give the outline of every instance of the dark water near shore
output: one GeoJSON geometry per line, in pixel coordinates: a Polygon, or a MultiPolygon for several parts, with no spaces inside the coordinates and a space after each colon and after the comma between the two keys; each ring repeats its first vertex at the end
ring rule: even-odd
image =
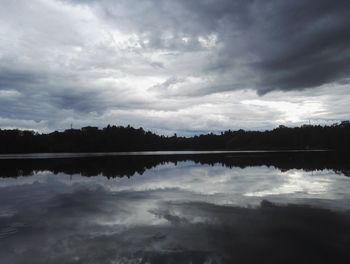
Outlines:
{"type": "Polygon", "coordinates": [[[350,263],[350,153],[321,152],[262,152],[172,153],[92,154],[45,154],[0,156],[0,263],[341,263],[350,263]]]}

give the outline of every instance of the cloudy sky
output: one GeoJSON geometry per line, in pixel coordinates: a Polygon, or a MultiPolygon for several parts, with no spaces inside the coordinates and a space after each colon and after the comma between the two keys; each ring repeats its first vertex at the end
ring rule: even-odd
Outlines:
{"type": "Polygon", "coordinates": [[[329,124],[350,118],[350,0],[268,0],[46,0],[0,0],[0,127],[33,129],[44,132],[69,128],[71,122],[76,128],[87,125],[105,126],[109,124],[141,126],[159,133],[172,133],[189,134],[230,129],[264,129],[276,127],[280,124],[291,126],[307,123],[329,124]]]}

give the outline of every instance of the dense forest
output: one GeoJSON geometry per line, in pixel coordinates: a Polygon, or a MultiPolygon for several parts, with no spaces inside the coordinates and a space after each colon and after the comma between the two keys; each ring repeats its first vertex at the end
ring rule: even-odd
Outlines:
{"type": "Polygon", "coordinates": [[[70,152],[103,152],[136,151],[177,150],[280,150],[315,149],[325,149],[350,150],[350,121],[344,121],[330,126],[310,125],[306,125],[291,128],[283,126],[270,130],[262,131],[249,131],[241,130],[233,131],[229,130],[218,134],[208,134],[190,137],[183,137],[175,135],[171,136],[158,135],[142,128],[134,128],[130,126],[125,127],[121,126],[108,126],[102,129],[95,127],[84,127],[80,129],[68,129],[62,132],[40,133],[15,129],[9,130],[4,130],[0,129],[0,153],[27,153],[70,152]]]}

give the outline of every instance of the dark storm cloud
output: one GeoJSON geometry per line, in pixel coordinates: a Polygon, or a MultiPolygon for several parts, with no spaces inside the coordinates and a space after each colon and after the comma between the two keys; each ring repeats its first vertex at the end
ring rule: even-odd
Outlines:
{"type": "Polygon", "coordinates": [[[268,25],[271,30],[270,38],[277,41],[276,45],[271,47],[271,50],[267,50],[266,55],[261,51],[261,62],[255,67],[262,73],[262,83],[265,88],[262,92],[275,89],[288,90],[315,87],[328,83],[337,82],[349,77],[350,61],[350,3],[347,1],[294,1],[289,4],[282,6],[277,15],[275,15],[268,25]]]}
{"type": "Polygon", "coordinates": [[[342,120],[347,118],[348,100],[347,86],[350,79],[350,1],[312,0],[301,1],[215,0],[192,1],[182,0],[119,0],[50,0],[16,1],[5,0],[0,11],[0,42],[0,127],[22,127],[48,130],[65,128],[71,124],[104,126],[110,123],[129,124],[146,128],[167,130],[172,133],[179,129],[190,131],[215,131],[232,128],[232,124],[244,127],[263,122],[265,128],[276,122],[285,120],[285,110],[266,104],[263,111],[255,111],[250,100],[280,101],[282,95],[275,91],[288,91],[293,98],[282,99],[297,105],[303,104],[305,97],[317,102],[323,114],[304,106],[307,119],[317,118],[342,120]],[[42,122],[38,128],[36,122],[42,122]]]}
{"type": "Polygon", "coordinates": [[[26,69],[14,69],[2,68],[0,71],[0,90],[9,90],[18,92],[22,100],[18,100],[15,104],[7,102],[10,105],[6,105],[6,102],[0,106],[2,116],[9,116],[4,113],[19,114],[23,110],[23,115],[36,104],[49,103],[62,109],[73,109],[79,111],[92,111],[98,109],[99,104],[98,95],[96,91],[77,90],[75,87],[82,84],[72,84],[71,87],[63,87],[68,85],[68,81],[63,78],[60,80],[55,76],[45,71],[39,72],[26,69]],[[17,110],[11,108],[16,107],[17,110]],[[55,81],[58,83],[51,83],[55,81]]]}
{"type": "Polygon", "coordinates": [[[142,102],[137,102],[118,100],[112,101],[103,93],[106,92],[105,87],[101,87],[81,81],[77,76],[72,77],[70,73],[60,72],[50,72],[45,70],[33,69],[24,69],[13,67],[4,67],[0,68],[0,91],[13,91],[13,96],[19,98],[19,100],[9,100],[9,98],[0,98],[0,112],[2,117],[7,117],[14,118],[16,115],[29,120],[32,115],[36,115],[38,120],[47,118],[47,114],[52,115],[51,111],[56,111],[57,109],[66,110],[72,110],[79,113],[100,112],[105,111],[108,107],[117,106],[121,109],[127,109],[138,106],[142,106],[142,102]],[[47,111],[40,113],[44,109],[47,111]]]}
{"type": "MultiPolygon", "coordinates": [[[[329,1],[259,1],[255,1],[246,16],[252,18],[251,28],[243,28],[241,32],[248,37],[245,41],[249,49],[245,52],[250,52],[256,56],[257,60],[249,65],[253,71],[261,78],[256,84],[256,88],[259,93],[263,93],[273,90],[288,90],[315,87],[328,83],[337,82],[349,76],[350,62],[350,3],[346,1],[329,1]]],[[[224,56],[231,53],[231,48],[227,47],[223,52],[224,56]]],[[[227,70],[227,64],[222,66],[227,70]]]]}
{"type": "MultiPolygon", "coordinates": [[[[89,3],[97,8],[110,22],[121,23],[127,29],[143,34],[149,41],[147,46],[157,49],[178,49],[185,50],[187,44],[178,40],[185,36],[194,39],[207,34],[217,34],[219,43],[223,44],[223,48],[213,55],[211,63],[206,67],[207,73],[217,72],[218,76],[238,72],[242,66],[249,68],[250,74],[247,78],[254,76],[257,80],[252,82],[232,80],[231,88],[225,86],[224,91],[242,88],[255,88],[260,95],[273,90],[288,90],[309,88],[335,82],[340,82],[350,76],[350,2],[325,0],[317,1],[312,0],[302,1],[232,1],[228,0],[210,1],[187,1],[183,0],[175,1],[139,1],[135,4],[128,1],[122,1],[117,4],[112,1],[74,1],[73,2],[89,3]],[[171,45],[166,43],[167,39],[162,37],[163,32],[171,33],[171,45]],[[120,19],[126,16],[129,20],[120,19]]],[[[201,93],[216,92],[216,87],[222,87],[220,84],[208,91],[198,91],[201,93]]],[[[189,46],[188,51],[194,49],[189,46]]]]}
{"type": "Polygon", "coordinates": [[[24,86],[28,84],[36,83],[40,80],[41,76],[27,71],[23,71],[14,69],[7,69],[1,66],[0,71],[0,90],[4,90],[11,89],[21,90],[24,86]]]}
{"type": "MultiPolygon", "coordinates": [[[[260,79],[253,85],[260,95],[272,90],[289,90],[316,87],[327,83],[338,82],[348,77],[350,72],[350,3],[346,1],[255,1],[244,15],[248,19],[244,20],[244,24],[238,24],[230,19],[228,27],[237,27],[241,33],[240,37],[243,45],[242,52],[251,54],[256,58],[247,63],[253,74],[260,79]]],[[[220,53],[212,68],[231,72],[235,65],[232,58],[237,55],[234,45],[235,37],[227,37],[225,41],[225,47],[220,53]]],[[[224,32],[221,37],[226,37],[224,32]]]]}

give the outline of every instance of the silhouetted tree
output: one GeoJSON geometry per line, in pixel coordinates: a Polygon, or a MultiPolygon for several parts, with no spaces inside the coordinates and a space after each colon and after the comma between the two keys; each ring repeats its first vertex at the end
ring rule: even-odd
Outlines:
{"type": "Polygon", "coordinates": [[[135,151],[176,150],[265,150],[312,149],[334,149],[339,150],[350,149],[350,121],[344,121],[339,124],[334,124],[330,126],[310,125],[305,125],[300,127],[290,128],[284,126],[280,126],[274,129],[265,131],[246,131],[241,129],[236,131],[224,131],[217,135],[212,133],[208,134],[190,137],[183,137],[176,134],[169,136],[158,135],[149,131],[145,131],[142,127],[138,128],[109,125],[101,130],[96,127],[87,126],[81,129],[68,129],[63,132],[54,131],[48,134],[41,134],[31,131],[25,131],[16,129],[8,130],[0,130],[0,153],[74,152],[102,152],[135,151]]]}

